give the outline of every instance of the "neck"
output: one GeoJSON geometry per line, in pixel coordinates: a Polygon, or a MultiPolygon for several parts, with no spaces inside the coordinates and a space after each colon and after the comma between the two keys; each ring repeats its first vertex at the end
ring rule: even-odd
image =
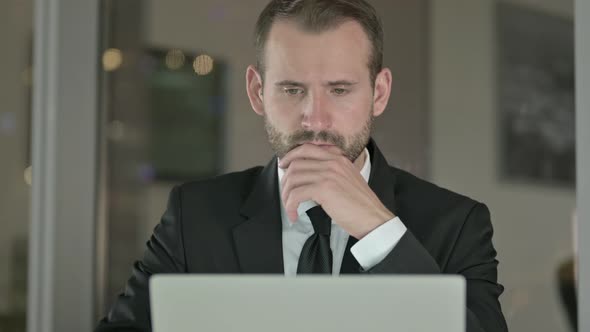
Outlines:
{"type": "Polygon", "coordinates": [[[355,165],[356,169],[360,172],[362,169],[365,163],[366,154],[364,150],[363,150],[359,157],[355,160],[353,164],[355,165]]]}

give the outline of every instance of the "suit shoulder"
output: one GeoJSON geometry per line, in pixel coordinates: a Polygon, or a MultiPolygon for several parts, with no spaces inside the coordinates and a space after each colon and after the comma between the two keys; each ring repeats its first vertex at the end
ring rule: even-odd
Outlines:
{"type": "Polygon", "coordinates": [[[217,198],[222,197],[225,199],[229,199],[233,198],[238,199],[242,198],[249,193],[257,177],[264,167],[257,166],[241,171],[228,173],[208,178],[187,182],[178,186],[182,196],[187,196],[193,198],[196,196],[200,198],[217,198]]]}
{"type": "Polygon", "coordinates": [[[406,171],[392,167],[391,170],[396,176],[396,194],[400,197],[405,197],[411,201],[418,201],[426,203],[435,207],[441,205],[448,207],[450,205],[459,205],[468,207],[472,207],[480,203],[472,198],[439,186],[433,183],[418,177],[406,171]]]}

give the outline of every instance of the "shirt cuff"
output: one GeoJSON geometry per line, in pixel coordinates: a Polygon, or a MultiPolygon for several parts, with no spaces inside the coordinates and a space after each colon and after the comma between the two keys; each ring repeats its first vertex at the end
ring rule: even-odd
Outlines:
{"type": "Polygon", "coordinates": [[[360,240],[350,249],[352,254],[364,270],[369,270],[383,260],[394,248],[405,233],[407,229],[399,217],[395,217],[375,229],[360,240]]]}

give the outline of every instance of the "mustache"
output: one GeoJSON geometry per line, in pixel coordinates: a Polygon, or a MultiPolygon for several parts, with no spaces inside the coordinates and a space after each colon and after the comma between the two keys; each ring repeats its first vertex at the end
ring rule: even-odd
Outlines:
{"type": "Polygon", "coordinates": [[[341,149],[345,149],[345,141],[343,136],[336,133],[329,132],[324,130],[322,131],[316,132],[308,130],[298,130],[289,136],[289,139],[288,139],[291,149],[310,141],[316,141],[334,145],[341,149]]]}

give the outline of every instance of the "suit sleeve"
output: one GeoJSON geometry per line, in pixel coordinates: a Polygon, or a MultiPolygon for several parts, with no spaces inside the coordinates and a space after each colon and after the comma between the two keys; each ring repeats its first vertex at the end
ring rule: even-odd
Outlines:
{"type": "Polygon", "coordinates": [[[160,273],[180,273],[185,272],[186,268],[182,238],[181,221],[180,191],[179,187],[175,187],[170,194],[167,208],[149,241],[142,260],[137,262],[133,265],[131,278],[127,282],[123,293],[118,296],[107,316],[100,321],[94,332],[110,332],[151,331],[149,296],[149,279],[152,275],[160,273]]]}
{"type": "Polygon", "coordinates": [[[466,318],[467,332],[499,332],[508,330],[498,299],[503,291],[503,286],[497,283],[497,267],[496,252],[492,243],[493,231],[488,208],[484,204],[478,203],[472,209],[465,221],[453,248],[449,260],[443,272],[435,260],[408,229],[404,235],[386,258],[370,270],[364,272],[370,274],[431,274],[446,273],[463,275],[466,280],[467,303],[466,318]]]}

